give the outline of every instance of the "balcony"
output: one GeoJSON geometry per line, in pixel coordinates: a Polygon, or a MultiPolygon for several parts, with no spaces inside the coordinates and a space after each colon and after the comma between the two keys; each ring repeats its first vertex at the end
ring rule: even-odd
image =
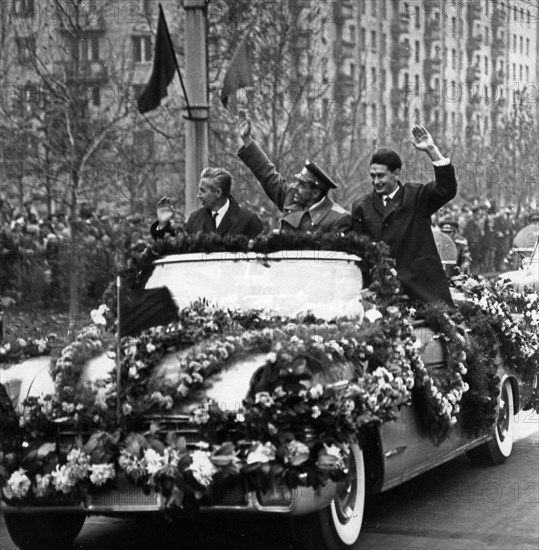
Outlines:
{"type": "Polygon", "coordinates": [[[65,73],[65,77],[67,81],[76,82],[101,82],[107,78],[107,68],[105,62],[100,60],[93,61],[86,61],[82,62],[78,61],[71,61],[61,64],[61,68],[65,73]]]}
{"type": "Polygon", "coordinates": [[[409,42],[404,41],[394,46],[391,51],[391,69],[401,69],[407,67],[410,58],[412,54],[409,42]]]}
{"type": "Polygon", "coordinates": [[[480,49],[483,40],[482,35],[478,35],[471,37],[467,40],[466,45],[466,49],[469,55],[474,52],[480,49]]]}
{"type": "Polygon", "coordinates": [[[410,18],[408,13],[403,12],[398,15],[391,23],[391,34],[394,36],[398,36],[405,33],[409,33],[410,22],[410,18]]]}
{"type": "Polygon", "coordinates": [[[405,102],[406,98],[406,92],[401,88],[392,88],[390,91],[390,103],[393,105],[397,105],[405,102]]]}
{"type": "Polygon", "coordinates": [[[480,70],[478,66],[474,65],[475,66],[468,67],[466,71],[466,82],[471,82],[476,81],[480,79],[480,70]]]}
{"type": "Polygon", "coordinates": [[[505,40],[501,38],[497,38],[493,40],[492,47],[492,54],[494,57],[504,55],[506,47],[505,40]]]}
{"type": "Polygon", "coordinates": [[[432,74],[440,72],[442,63],[441,58],[437,57],[432,58],[424,59],[423,71],[428,79],[432,74]]]}
{"type": "Polygon", "coordinates": [[[425,33],[425,40],[428,41],[441,40],[441,32],[440,19],[429,18],[426,20],[425,33]]]}

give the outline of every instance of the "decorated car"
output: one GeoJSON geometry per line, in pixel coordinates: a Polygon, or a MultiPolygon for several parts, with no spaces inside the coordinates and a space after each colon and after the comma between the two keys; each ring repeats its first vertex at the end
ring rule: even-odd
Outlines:
{"type": "MultiPolygon", "coordinates": [[[[458,309],[441,304],[412,304],[404,297],[386,248],[363,237],[269,235],[250,242],[242,237],[184,236],[161,243],[130,260],[121,280],[127,289],[140,289],[139,299],[163,287],[174,304],[175,318],[166,324],[141,329],[114,341],[113,331],[126,333],[115,313],[123,299],[111,290],[92,315],[93,323],[81,331],[69,345],[52,353],[49,339],[1,347],[0,361],[10,366],[2,371],[2,434],[0,464],[3,511],[11,538],[21,548],[57,547],[74,541],[88,515],[148,514],[160,511],[179,521],[196,512],[287,514],[299,548],[353,548],[360,536],[366,494],[388,490],[465,452],[475,461],[502,463],[512,453],[515,412],[537,406],[538,298],[477,279],[461,279],[458,309]]],[[[155,318],[170,305],[154,301],[137,316],[155,318]]]]}

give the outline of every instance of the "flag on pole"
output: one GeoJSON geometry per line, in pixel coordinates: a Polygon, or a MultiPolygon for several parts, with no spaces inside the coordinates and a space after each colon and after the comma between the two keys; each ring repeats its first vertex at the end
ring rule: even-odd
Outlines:
{"type": "Polygon", "coordinates": [[[149,80],[144,89],[137,100],[138,109],[141,114],[151,111],[160,105],[162,98],[167,97],[167,88],[171,81],[178,66],[162,8],[160,4],[159,15],[152,72],[149,80]]]}
{"type": "Polygon", "coordinates": [[[253,84],[252,68],[249,56],[248,41],[248,33],[234,54],[225,74],[223,85],[220,98],[224,107],[227,108],[229,96],[234,94],[239,89],[253,84]]]}

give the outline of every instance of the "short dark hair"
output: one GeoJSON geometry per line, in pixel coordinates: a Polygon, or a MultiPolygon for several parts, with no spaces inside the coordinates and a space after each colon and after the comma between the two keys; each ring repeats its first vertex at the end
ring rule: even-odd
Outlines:
{"type": "Polygon", "coordinates": [[[214,185],[222,190],[223,196],[227,197],[231,194],[232,177],[230,173],[226,170],[221,168],[213,167],[207,167],[202,171],[201,175],[201,179],[206,179],[210,180],[214,185]]]}
{"type": "Polygon", "coordinates": [[[372,155],[370,164],[379,164],[387,166],[390,171],[393,171],[402,167],[402,162],[400,157],[396,151],[387,147],[383,147],[376,150],[372,155]]]}

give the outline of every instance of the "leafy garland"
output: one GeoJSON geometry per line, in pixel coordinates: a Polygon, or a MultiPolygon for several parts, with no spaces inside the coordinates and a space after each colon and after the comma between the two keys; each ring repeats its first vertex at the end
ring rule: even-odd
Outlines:
{"type": "MultiPolygon", "coordinates": [[[[361,237],[271,235],[251,241],[239,236],[223,240],[206,235],[167,240],[130,259],[123,276],[133,287],[144,283],[153,260],[162,253],[229,250],[268,253],[276,250],[310,248],[344,251],[361,255],[363,273],[370,285],[365,297],[381,307],[367,310],[362,326],[341,319],[329,323],[312,318],[292,319],[265,316],[261,311],[218,311],[202,301],[181,312],[178,324],[146,330],[136,339],[125,340],[121,370],[123,411],[119,419],[114,413],[116,398],[115,374],[98,384],[81,388],[79,383],[85,362],[105,348],[103,330],[95,326],[85,329],[52,366],[58,397],[47,396],[28,400],[18,433],[0,450],[0,474],[5,498],[13,502],[49,502],[64,496],[80,500],[86,492],[125,478],[159,491],[168,506],[187,506],[242,476],[249,486],[264,489],[276,481],[292,487],[300,484],[316,487],[344,475],[350,443],[367,427],[396,418],[400,406],[409,403],[411,389],[421,409],[425,432],[438,443],[445,438],[456,422],[469,436],[487,432],[495,419],[499,379],[495,376],[494,334],[511,369],[528,382],[536,375],[539,355],[537,295],[524,296],[478,279],[465,280],[460,289],[472,299],[454,311],[435,303],[406,310],[427,319],[446,347],[447,364],[444,377],[428,372],[422,362],[410,322],[402,314],[396,270],[384,247],[361,237]],[[197,450],[189,449],[182,438],[162,434],[159,425],[153,425],[148,436],[134,431],[145,413],[168,409],[210,384],[212,376],[226,370],[234,360],[255,352],[267,353],[265,365],[255,374],[242,409],[231,414],[210,403],[192,410],[192,421],[199,425],[201,437],[197,450]],[[178,359],[178,379],[171,383],[151,376],[165,353],[192,348],[178,359]],[[81,437],[75,446],[63,446],[55,441],[57,422],[67,420],[81,432],[94,432],[85,444],[81,437]],[[317,373],[332,369],[336,380],[322,385],[317,373]],[[524,310],[523,321],[514,321],[509,305],[524,310]],[[304,439],[306,426],[314,438],[304,439]]],[[[109,320],[115,294],[108,292],[106,305],[91,314],[96,324],[103,327],[109,320]]]]}

